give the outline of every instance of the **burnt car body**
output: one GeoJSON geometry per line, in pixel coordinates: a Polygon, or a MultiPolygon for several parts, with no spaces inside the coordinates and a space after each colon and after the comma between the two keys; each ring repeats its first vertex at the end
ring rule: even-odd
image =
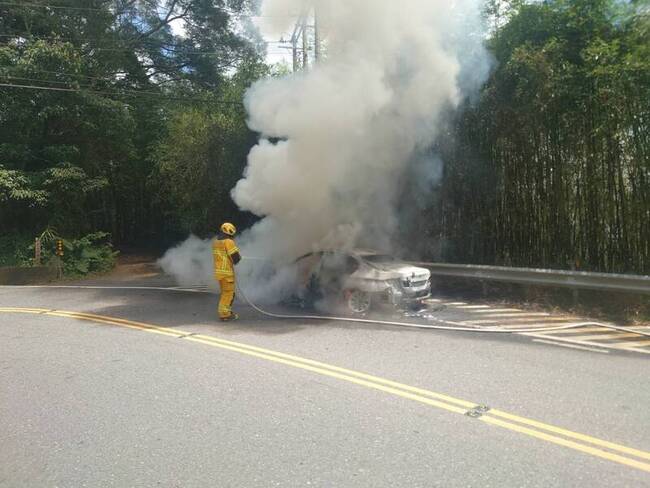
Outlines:
{"type": "Polygon", "coordinates": [[[309,303],[314,303],[319,300],[335,298],[343,301],[348,310],[354,313],[364,314],[374,305],[385,302],[398,308],[429,297],[431,289],[430,271],[398,260],[391,256],[370,250],[354,250],[352,251],[321,251],[308,254],[296,260],[299,282],[302,289],[299,292],[300,298],[309,303]]]}

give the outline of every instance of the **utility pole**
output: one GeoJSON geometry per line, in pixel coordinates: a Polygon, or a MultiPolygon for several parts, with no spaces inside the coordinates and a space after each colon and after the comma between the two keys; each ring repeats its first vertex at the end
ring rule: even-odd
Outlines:
{"type": "Polygon", "coordinates": [[[314,50],[314,63],[318,63],[320,59],[320,38],[318,18],[318,9],[316,5],[314,7],[314,41],[315,45],[314,50]]]}
{"type": "Polygon", "coordinates": [[[293,72],[297,72],[299,68],[298,63],[298,37],[300,34],[299,30],[300,26],[299,21],[295,25],[291,38],[292,50],[293,72]]]}
{"type": "Polygon", "coordinates": [[[305,12],[302,18],[302,38],[303,60],[303,70],[306,71],[308,70],[308,47],[307,24],[307,13],[305,12]]]}
{"type": "Polygon", "coordinates": [[[297,39],[294,37],[291,42],[292,42],[292,62],[293,72],[295,73],[298,69],[298,62],[297,43],[297,39]]]}
{"type": "MultiPolygon", "coordinates": [[[[301,14],[295,25],[291,38],[292,51],[293,73],[301,70],[308,70],[309,66],[309,33],[312,26],[307,24],[310,17],[310,9],[306,9],[301,14]],[[299,59],[299,49],[298,44],[301,40],[302,58],[302,63],[299,59]]],[[[314,63],[318,62],[321,57],[321,39],[316,6],[314,6],[314,59],[314,63]]]]}

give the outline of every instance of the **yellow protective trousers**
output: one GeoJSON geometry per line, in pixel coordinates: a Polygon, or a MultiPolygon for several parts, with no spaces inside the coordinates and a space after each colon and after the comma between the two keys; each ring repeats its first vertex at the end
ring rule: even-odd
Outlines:
{"type": "Polygon", "coordinates": [[[232,306],[235,296],[235,279],[233,275],[232,277],[226,277],[219,280],[220,288],[221,292],[218,307],[218,317],[223,319],[228,318],[232,315],[232,306]]]}

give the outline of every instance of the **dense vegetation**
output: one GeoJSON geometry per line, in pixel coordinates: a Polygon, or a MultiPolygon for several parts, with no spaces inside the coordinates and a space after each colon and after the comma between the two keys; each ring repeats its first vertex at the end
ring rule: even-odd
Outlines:
{"type": "Polygon", "coordinates": [[[32,1],[28,2],[0,2],[0,110],[0,248],[19,247],[4,253],[5,261],[24,262],[25,244],[49,227],[68,240],[101,230],[110,233],[115,243],[148,247],[163,246],[192,230],[201,232],[218,219],[220,211],[233,212],[227,193],[243,170],[245,156],[255,137],[246,129],[242,94],[252,81],[268,73],[261,60],[258,40],[245,15],[251,7],[246,1],[180,0],[83,0],[32,1]],[[184,35],[174,34],[172,24],[183,21],[184,35]]]}
{"type": "MultiPolygon", "coordinates": [[[[251,222],[250,216],[237,214],[228,193],[243,171],[246,155],[256,137],[246,128],[242,94],[253,81],[271,72],[263,62],[264,47],[248,18],[256,0],[31,0],[27,2],[0,2],[0,265],[28,261],[28,245],[48,227],[71,241],[106,231],[119,246],[162,247],[192,231],[205,235],[227,216],[242,224],[251,222]],[[171,28],[183,20],[183,36],[171,28]]],[[[422,257],[455,261],[650,273],[650,13],[646,0],[488,0],[486,13],[491,26],[489,49],[494,59],[494,70],[479,96],[460,109],[435,148],[445,162],[443,178],[415,220],[422,257]]]]}
{"type": "Polygon", "coordinates": [[[650,272],[650,10],[647,1],[596,0],[551,0],[543,2],[489,2],[490,14],[495,26],[489,44],[496,65],[476,104],[461,112],[451,129],[453,140],[441,141],[446,170],[438,194],[424,214],[430,224],[426,228],[434,247],[427,250],[434,256],[455,261],[624,272],[650,272]]]}

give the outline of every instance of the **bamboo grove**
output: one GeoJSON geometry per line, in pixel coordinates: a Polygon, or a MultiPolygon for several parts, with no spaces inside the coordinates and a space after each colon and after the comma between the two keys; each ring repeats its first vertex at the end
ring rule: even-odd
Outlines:
{"type": "Polygon", "coordinates": [[[542,2],[516,2],[491,11],[498,25],[489,42],[496,66],[477,103],[468,106],[457,117],[449,132],[451,140],[440,141],[446,169],[436,196],[423,217],[428,224],[430,257],[463,262],[619,272],[649,273],[650,263],[650,14],[647,3],[606,0],[559,0],[542,2]]]}

